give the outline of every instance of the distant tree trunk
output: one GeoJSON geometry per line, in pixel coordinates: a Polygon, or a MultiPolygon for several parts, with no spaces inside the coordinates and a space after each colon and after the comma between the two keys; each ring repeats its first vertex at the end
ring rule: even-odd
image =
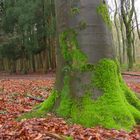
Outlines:
{"type": "Polygon", "coordinates": [[[129,4],[128,6],[129,8],[126,8],[126,0],[125,2],[125,0],[121,0],[121,13],[123,20],[126,30],[126,35],[127,45],[127,49],[128,65],[128,69],[131,69],[133,66],[133,60],[132,49],[133,51],[132,46],[132,40],[131,36],[132,32],[131,30],[132,26],[132,19],[134,12],[134,0],[131,0],[132,4],[132,7],[130,8],[130,2],[127,4],[129,4]],[[126,9],[125,11],[125,7],[126,9]]]}
{"type": "Polygon", "coordinates": [[[34,54],[32,54],[31,57],[32,64],[32,68],[33,72],[36,72],[35,61],[34,54]]]}
{"type": "Polygon", "coordinates": [[[117,8],[118,10],[117,1],[115,0],[115,5],[116,9],[115,7],[114,21],[116,29],[118,42],[118,46],[119,52],[118,50],[119,56],[119,61],[121,65],[122,63],[122,56],[121,45],[120,34],[118,26],[118,20],[120,19],[117,18],[118,12],[117,8]]]}
{"type": "Polygon", "coordinates": [[[135,18],[137,30],[138,36],[140,41],[140,32],[138,20],[136,10],[134,9],[135,18]]]}
{"type": "Polygon", "coordinates": [[[11,60],[11,73],[16,73],[16,60],[11,60]]]}
{"type": "MultiPolygon", "coordinates": [[[[132,40],[133,52],[132,50],[133,54],[133,63],[137,62],[136,61],[136,55],[135,42],[135,34],[133,29],[132,34],[132,40]]],[[[134,24],[134,23],[133,22],[133,24],[134,24]]]]}
{"type": "Polygon", "coordinates": [[[57,16],[57,27],[59,42],[57,49],[57,69],[56,84],[55,89],[47,100],[44,101],[36,112],[29,113],[26,117],[39,116],[49,111],[53,111],[55,113],[59,116],[72,120],[72,122],[79,123],[87,127],[98,125],[103,126],[107,128],[113,128],[130,130],[136,123],[136,121],[140,121],[140,102],[134,94],[127,87],[122,80],[113,49],[111,31],[109,18],[108,11],[106,5],[99,0],[80,0],[76,1],[64,0],[56,0],[57,16]]]}
{"type": "Polygon", "coordinates": [[[120,24],[121,34],[122,41],[123,47],[123,63],[126,63],[126,43],[125,35],[124,31],[125,33],[124,28],[123,20],[121,15],[119,15],[120,24]]]}

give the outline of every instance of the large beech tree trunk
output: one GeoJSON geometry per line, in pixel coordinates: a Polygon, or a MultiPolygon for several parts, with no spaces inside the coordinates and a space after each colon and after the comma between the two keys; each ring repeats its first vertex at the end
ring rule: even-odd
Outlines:
{"type": "MultiPolygon", "coordinates": [[[[68,30],[69,29],[78,28],[82,22],[86,24],[86,25],[85,29],[80,30],[76,31],[78,32],[78,36],[77,37],[80,50],[81,50],[85,53],[88,58],[88,63],[92,64],[97,63],[100,59],[105,58],[115,58],[114,54],[112,42],[112,38],[110,30],[102,18],[97,12],[97,8],[100,4],[101,0],[92,1],[86,0],[88,1],[82,0],[71,1],[67,0],[58,0],[57,2],[56,0],[57,16],[57,27],[59,36],[61,35],[60,34],[68,30]],[[71,13],[72,9],[76,9],[80,11],[75,15],[71,16],[69,16],[73,13],[71,13]]],[[[62,78],[63,80],[64,73],[62,70],[65,65],[64,63],[62,67],[57,67],[60,69],[58,75],[62,75],[62,77],[57,79],[56,82],[58,82],[62,83],[62,78]]],[[[71,84],[76,85],[80,83],[76,80],[78,78],[74,78],[71,84]]],[[[58,61],[58,66],[60,61],[60,63],[61,63],[65,61],[63,57],[58,55],[59,59],[61,59],[62,60],[58,61]]],[[[79,94],[79,92],[73,90],[74,94],[79,94]]],[[[61,48],[57,48],[59,53],[61,52],[61,48]]],[[[85,79],[84,74],[83,76],[80,76],[80,78],[84,78],[83,80],[85,80],[85,79]]],[[[57,89],[61,88],[60,87],[58,83],[57,89]]],[[[88,77],[87,73],[85,76],[88,77]]],[[[76,74],[79,78],[79,76],[78,75],[76,74]]]]}
{"type": "Polygon", "coordinates": [[[132,128],[136,123],[136,121],[140,121],[140,101],[136,98],[135,94],[130,91],[125,84],[122,79],[119,71],[119,67],[115,58],[113,49],[111,31],[108,13],[106,5],[99,0],[56,0],[57,26],[58,39],[57,56],[57,69],[56,84],[55,89],[47,100],[46,100],[40,105],[38,111],[30,113],[30,116],[38,116],[49,111],[53,112],[59,116],[70,119],[72,122],[79,123],[83,125],[88,127],[92,126],[99,125],[109,128],[125,129],[128,130],[132,128]]]}

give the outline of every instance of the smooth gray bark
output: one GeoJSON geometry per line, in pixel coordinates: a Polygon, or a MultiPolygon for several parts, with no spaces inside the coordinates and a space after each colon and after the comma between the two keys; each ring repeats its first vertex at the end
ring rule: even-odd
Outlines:
{"type": "MultiPolygon", "coordinates": [[[[57,22],[58,36],[64,31],[65,31],[70,28],[76,28],[79,24],[82,21],[86,22],[86,28],[83,30],[79,30],[78,33],[78,41],[80,49],[85,53],[88,58],[88,62],[91,64],[95,64],[96,63],[100,60],[104,58],[111,58],[111,59],[115,57],[113,46],[112,39],[111,31],[102,18],[102,16],[97,13],[97,7],[101,4],[101,0],[56,0],[56,12],[57,22]],[[75,16],[71,16],[71,8],[75,8],[74,7],[78,8],[80,12],[76,15],[75,16]]],[[[78,96],[78,97],[83,95],[80,83],[85,84],[89,82],[91,77],[91,73],[85,73],[75,72],[71,78],[70,87],[71,85],[71,94],[78,96]]],[[[64,77],[63,76],[62,68],[63,68],[65,62],[64,61],[61,55],[61,51],[59,47],[57,49],[57,70],[56,87],[59,91],[61,90],[63,86],[62,82],[64,77]]],[[[96,92],[99,96],[101,95],[100,91],[96,91],[96,92]]]]}

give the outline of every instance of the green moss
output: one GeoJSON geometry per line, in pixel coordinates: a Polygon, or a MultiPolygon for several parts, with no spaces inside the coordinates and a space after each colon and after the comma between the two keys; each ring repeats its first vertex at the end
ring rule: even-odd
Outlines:
{"type": "Polygon", "coordinates": [[[86,96],[81,100],[81,104],[80,108],[74,105],[72,111],[72,117],[74,122],[79,123],[87,127],[95,126],[100,125],[106,128],[127,129],[125,130],[127,130],[131,129],[134,124],[135,126],[135,121],[132,115],[126,107],[125,104],[118,100],[119,101],[115,100],[111,101],[112,99],[104,95],[104,96],[96,101],[91,100],[91,96],[86,96]],[[114,102],[114,103],[111,102],[115,101],[114,102]]]}
{"type": "Polygon", "coordinates": [[[101,15],[104,21],[108,26],[110,29],[112,25],[111,26],[111,21],[109,16],[108,9],[106,4],[101,3],[97,8],[97,13],[101,15]]]}
{"type": "Polygon", "coordinates": [[[60,104],[58,109],[56,111],[58,115],[64,117],[68,117],[70,114],[72,102],[70,95],[70,86],[69,88],[70,82],[69,84],[70,80],[70,77],[69,76],[65,76],[64,79],[64,86],[61,92],[60,104]]]}
{"type": "Polygon", "coordinates": [[[72,69],[70,70],[78,70],[85,66],[85,65],[87,62],[87,57],[80,49],[78,45],[77,36],[77,34],[75,30],[73,29],[69,29],[61,33],[60,37],[59,38],[61,50],[62,55],[66,63],[67,68],[68,66],[72,69]]]}
{"type": "Polygon", "coordinates": [[[67,140],[74,140],[71,136],[69,137],[64,138],[67,140]]]}
{"type": "Polygon", "coordinates": [[[38,118],[42,118],[47,116],[47,112],[46,112],[42,110],[33,110],[29,112],[24,114],[16,119],[18,121],[24,120],[25,119],[38,118]]]}
{"type": "Polygon", "coordinates": [[[107,59],[104,59],[102,60],[97,64],[96,65],[93,75],[93,79],[92,77],[93,81],[94,87],[98,88],[104,92],[110,92],[115,90],[119,83],[118,79],[117,70],[117,65],[114,63],[115,62],[107,59]]]}
{"type": "Polygon", "coordinates": [[[74,7],[72,8],[71,9],[71,15],[74,16],[80,13],[80,9],[78,7],[74,7]]]}
{"type": "Polygon", "coordinates": [[[127,87],[126,83],[124,81],[121,76],[122,75],[119,75],[119,79],[121,87],[124,91],[124,93],[125,97],[130,104],[135,107],[139,110],[140,110],[140,101],[133,91],[130,90],[129,87],[127,87]]]}
{"type": "Polygon", "coordinates": [[[40,108],[40,110],[42,110],[43,112],[43,110],[47,111],[47,112],[51,110],[58,96],[57,90],[56,92],[54,89],[54,92],[53,90],[51,94],[48,98],[48,99],[43,102],[40,108]]]}
{"type": "Polygon", "coordinates": [[[93,88],[93,90],[89,89],[91,90],[86,91],[85,96],[80,99],[76,100],[71,98],[70,95],[69,82],[69,78],[64,79],[68,82],[65,82],[64,87],[61,94],[62,96],[60,105],[58,108],[59,112],[58,114],[63,117],[69,117],[74,123],[78,123],[88,127],[99,125],[100,125],[107,128],[112,128],[130,130],[140,119],[140,112],[137,105],[134,104],[140,104],[140,101],[135,97],[134,103],[133,104],[127,99],[126,94],[126,88],[123,84],[123,88],[118,73],[118,68],[115,61],[113,60],[108,59],[104,59],[94,65],[94,69],[92,72],[92,80],[90,84],[92,84],[91,88],[93,88]],[[104,92],[102,96],[95,100],[91,97],[95,94],[90,92],[95,90],[94,89],[101,91],[99,92],[104,92]]]}
{"type": "Polygon", "coordinates": [[[82,30],[86,29],[87,27],[87,22],[85,20],[81,20],[79,23],[79,29],[82,30]]]}

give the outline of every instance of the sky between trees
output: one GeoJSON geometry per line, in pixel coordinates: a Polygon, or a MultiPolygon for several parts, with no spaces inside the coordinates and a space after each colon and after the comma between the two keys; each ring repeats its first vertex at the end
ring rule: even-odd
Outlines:
{"type": "MultiPolygon", "coordinates": [[[[140,0],[135,0],[135,7],[136,9],[139,22],[140,24],[140,0]]],[[[114,0],[107,0],[109,5],[114,12],[115,9],[114,0]]],[[[117,0],[118,4],[120,0],[117,0]]]]}

